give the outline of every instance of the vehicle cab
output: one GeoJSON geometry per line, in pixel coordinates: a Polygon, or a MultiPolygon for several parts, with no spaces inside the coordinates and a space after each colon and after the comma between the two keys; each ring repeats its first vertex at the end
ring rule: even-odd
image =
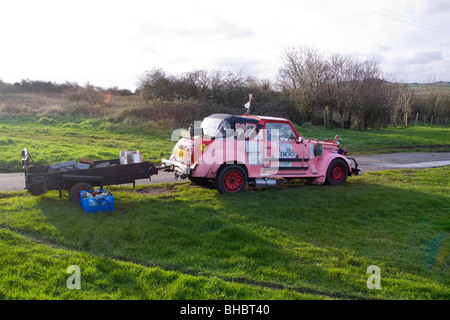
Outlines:
{"type": "Polygon", "coordinates": [[[354,159],[345,157],[346,149],[339,149],[338,137],[333,141],[329,140],[321,141],[314,139],[306,139],[299,134],[289,120],[282,118],[264,116],[246,115],[214,114],[205,118],[198,128],[191,126],[189,136],[181,138],[176,144],[170,158],[162,160],[163,165],[170,171],[174,171],[182,178],[188,178],[192,181],[200,184],[209,180],[214,180],[217,188],[221,193],[233,193],[243,191],[248,184],[258,187],[272,187],[282,180],[304,178],[309,179],[312,184],[322,184],[327,182],[333,185],[344,184],[348,176],[353,173],[361,174],[354,159]]]}

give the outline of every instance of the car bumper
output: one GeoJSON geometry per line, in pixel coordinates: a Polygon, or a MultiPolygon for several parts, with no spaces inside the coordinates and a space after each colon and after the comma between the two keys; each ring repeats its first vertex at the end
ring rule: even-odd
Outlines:
{"type": "Polygon", "coordinates": [[[162,159],[162,163],[168,170],[169,171],[173,171],[188,175],[190,175],[191,171],[191,167],[189,165],[185,165],[175,161],[173,161],[166,159],[162,159]]]}

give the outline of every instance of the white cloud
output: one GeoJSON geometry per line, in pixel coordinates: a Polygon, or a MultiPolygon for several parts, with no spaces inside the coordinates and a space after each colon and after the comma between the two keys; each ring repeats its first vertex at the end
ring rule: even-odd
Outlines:
{"type": "Polygon", "coordinates": [[[397,75],[398,80],[408,82],[426,82],[434,78],[444,81],[448,81],[449,77],[449,70],[447,67],[450,59],[443,56],[441,51],[434,50],[424,51],[412,50],[412,51],[404,55],[385,60],[387,68],[397,75]]]}
{"type": "Polygon", "coordinates": [[[447,0],[424,0],[420,1],[416,1],[416,9],[419,15],[441,15],[450,13],[450,2],[447,0]]]}
{"type": "Polygon", "coordinates": [[[414,51],[410,57],[406,59],[405,59],[404,63],[408,64],[409,65],[421,65],[443,60],[442,52],[438,51],[414,51]]]}

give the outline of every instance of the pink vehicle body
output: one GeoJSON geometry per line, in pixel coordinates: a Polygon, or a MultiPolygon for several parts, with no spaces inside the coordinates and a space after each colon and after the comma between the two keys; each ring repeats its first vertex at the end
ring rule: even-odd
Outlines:
{"type": "Polygon", "coordinates": [[[204,119],[200,128],[191,128],[190,137],[183,137],[176,144],[170,159],[163,159],[162,163],[169,170],[173,170],[182,178],[188,178],[192,181],[200,184],[209,180],[214,180],[217,188],[221,193],[231,193],[243,191],[248,184],[258,187],[269,187],[274,186],[281,180],[302,178],[309,179],[310,183],[318,185],[326,183],[333,185],[341,185],[345,183],[348,176],[361,173],[354,158],[347,158],[345,149],[340,149],[337,135],[334,141],[326,140],[306,139],[299,135],[290,121],[282,118],[248,115],[237,116],[225,114],[215,114],[204,119]]]}

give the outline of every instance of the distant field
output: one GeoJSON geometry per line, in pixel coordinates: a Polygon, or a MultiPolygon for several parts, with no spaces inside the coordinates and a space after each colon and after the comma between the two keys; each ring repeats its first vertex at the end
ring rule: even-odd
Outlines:
{"type": "MultiPolygon", "coordinates": [[[[169,156],[175,143],[171,140],[172,128],[167,128],[151,122],[142,122],[134,126],[130,125],[112,125],[99,119],[81,120],[69,120],[63,119],[57,120],[45,118],[18,118],[0,119],[0,172],[21,171],[20,149],[27,148],[36,164],[47,164],[83,158],[97,160],[118,158],[120,150],[138,150],[142,152],[146,160],[157,161],[169,156]]],[[[341,129],[329,130],[305,124],[296,128],[303,136],[320,139],[333,138],[337,133],[342,140],[341,145],[348,150],[349,154],[397,152],[402,151],[450,151],[450,127],[436,126],[414,126],[362,131],[341,129]]]]}
{"type": "Polygon", "coordinates": [[[219,194],[214,188],[193,186],[189,183],[132,187],[113,187],[115,212],[87,215],[80,207],[52,191],[40,197],[34,197],[25,192],[0,192],[0,299],[267,299],[437,299],[448,300],[450,296],[450,250],[449,185],[450,167],[436,169],[387,171],[352,178],[343,187],[313,186],[301,183],[292,187],[249,191],[231,196],[219,194]],[[79,266],[81,273],[81,290],[69,290],[66,286],[69,265],[79,266]],[[380,289],[369,289],[367,268],[374,265],[380,268],[380,289]]]}

